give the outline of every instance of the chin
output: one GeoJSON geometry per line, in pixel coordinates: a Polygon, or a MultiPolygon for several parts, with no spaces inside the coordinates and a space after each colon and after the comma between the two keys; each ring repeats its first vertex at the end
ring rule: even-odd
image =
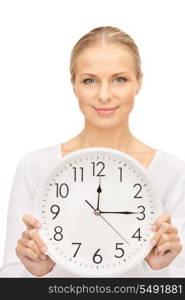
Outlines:
{"type": "Polygon", "coordinates": [[[119,125],[122,121],[119,122],[118,120],[113,120],[113,119],[111,120],[107,118],[106,119],[98,120],[98,121],[94,118],[90,120],[87,119],[87,121],[91,123],[94,127],[96,127],[104,129],[109,128],[109,129],[112,128],[119,126],[119,125]]]}

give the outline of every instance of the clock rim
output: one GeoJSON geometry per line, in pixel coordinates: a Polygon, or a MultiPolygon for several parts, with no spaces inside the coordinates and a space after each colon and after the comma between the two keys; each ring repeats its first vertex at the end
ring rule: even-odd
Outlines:
{"type": "MultiPolygon", "coordinates": [[[[152,190],[153,198],[156,203],[157,212],[155,214],[157,218],[162,211],[162,206],[157,196],[152,183],[150,177],[147,173],[147,169],[139,162],[135,159],[127,154],[121,151],[115,149],[104,147],[89,147],[77,150],[65,155],[60,162],[57,162],[49,171],[45,177],[41,181],[36,192],[34,199],[34,204],[33,211],[36,218],[40,218],[40,214],[38,212],[38,205],[37,201],[39,201],[39,197],[44,187],[48,181],[52,173],[53,173],[67,161],[81,154],[91,153],[98,152],[98,151],[103,152],[121,155],[124,159],[124,157],[129,160],[139,168],[146,178],[152,190]]],[[[124,269],[120,271],[115,271],[106,275],[107,274],[100,275],[102,274],[95,274],[93,275],[87,272],[77,271],[68,265],[64,263],[64,264],[52,253],[53,251],[48,249],[48,254],[54,261],[57,264],[66,271],[78,276],[83,277],[90,277],[94,278],[101,277],[113,277],[123,275],[134,268],[145,258],[147,254],[151,251],[152,247],[151,245],[147,245],[142,253],[139,258],[135,260],[134,266],[128,266],[124,269]]],[[[39,231],[42,236],[42,230],[44,233],[44,229],[40,228],[39,231]]],[[[150,240],[154,233],[151,231],[149,239],[150,240]]],[[[43,241],[47,243],[46,239],[44,239],[44,234],[42,237],[43,241]]]]}

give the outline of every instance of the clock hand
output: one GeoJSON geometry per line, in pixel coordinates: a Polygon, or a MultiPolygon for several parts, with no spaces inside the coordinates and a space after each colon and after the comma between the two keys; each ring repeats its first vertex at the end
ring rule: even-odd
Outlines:
{"type": "Polygon", "coordinates": [[[102,191],[100,184],[101,180],[101,176],[98,177],[100,177],[99,180],[99,185],[97,189],[98,195],[97,208],[95,209],[99,210],[99,204],[100,194],[102,191]]]}
{"type": "Polygon", "coordinates": [[[105,213],[116,214],[128,214],[126,215],[133,214],[141,214],[139,212],[125,211],[111,211],[113,212],[105,211],[100,211],[101,214],[105,213]]]}
{"type": "Polygon", "coordinates": [[[85,200],[88,205],[93,209],[96,215],[98,215],[111,227],[121,238],[123,240],[129,245],[129,242],[115,229],[102,215],[101,217],[101,212],[98,210],[99,213],[97,214],[96,212],[98,211],[86,200],[85,200]]]}
{"type": "MultiPolygon", "coordinates": [[[[113,212],[99,211],[99,214],[106,213],[121,214],[141,214],[138,212],[133,212],[127,211],[117,212],[113,212]]],[[[94,207],[86,200],[85,200],[88,204],[88,205],[92,207],[92,210],[93,208],[95,212],[96,211],[94,207]]]]}
{"type": "Polygon", "coordinates": [[[94,211],[96,209],[86,200],[85,200],[88,205],[91,206],[91,207],[94,211]]]}
{"type": "Polygon", "coordinates": [[[116,230],[103,216],[102,217],[100,213],[100,216],[113,230],[122,238],[120,239],[124,240],[129,246],[129,242],[116,230]]]}

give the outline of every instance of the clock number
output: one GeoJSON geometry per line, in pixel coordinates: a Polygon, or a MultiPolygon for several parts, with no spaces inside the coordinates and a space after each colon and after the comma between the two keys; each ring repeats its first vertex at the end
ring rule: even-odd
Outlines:
{"type": "Polygon", "coordinates": [[[61,241],[63,239],[62,230],[63,230],[61,226],[57,226],[54,228],[55,234],[54,235],[54,239],[57,241],[61,241]]]}
{"type": "Polygon", "coordinates": [[[99,174],[102,172],[105,167],[105,166],[104,162],[99,161],[100,162],[96,163],[96,166],[99,166],[97,165],[102,164],[102,168],[97,175],[95,175],[95,162],[91,162],[93,165],[93,176],[101,176],[105,176],[105,174],[99,174]]]}
{"type": "Polygon", "coordinates": [[[140,217],[137,217],[138,220],[142,220],[145,219],[145,212],[144,214],[145,210],[145,207],[143,206],[139,206],[136,208],[142,208],[142,211],[140,211],[140,215],[141,213],[142,215],[141,219],[140,217]]]}
{"type": "Polygon", "coordinates": [[[82,243],[72,243],[72,245],[78,245],[77,249],[73,256],[74,258],[76,256],[79,249],[82,243]]]}
{"type": "Polygon", "coordinates": [[[140,228],[138,228],[136,232],[133,234],[132,238],[137,238],[140,242],[140,240],[142,237],[141,238],[140,228]]]}
{"type": "Polygon", "coordinates": [[[120,170],[120,182],[122,182],[122,180],[123,168],[121,167],[117,168],[120,170]]]}
{"type": "Polygon", "coordinates": [[[69,192],[69,188],[67,184],[65,183],[60,184],[60,185],[57,183],[55,183],[56,187],[56,197],[58,198],[59,196],[63,198],[66,198],[67,197],[69,192]],[[63,191],[62,193],[62,189],[63,187],[63,191]]]}
{"type": "Polygon", "coordinates": [[[57,205],[52,205],[50,208],[51,213],[56,215],[51,219],[55,219],[59,213],[60,211],[60,207],[57,205]]]}
{"type": "Polygon", "coordinates": [[[93,262],[97,264],[101,263],[103,259],[101,255],[99,254],[98,253],[100,249],[98,249],[95,253],[93,257],[93,262]]]}
{"type": "Polygon", "coordinates": [[[142,196],[138,196],[138,195],[142,189],[142,188],[141,184],[137,183],[133,185],[134,189],[136,186],[139,186],[139,190],[134,197],[135,198],[142,198],[142,196]]]}
{"type": "MultiPolygon", "coordinates": [[[[74,182],[76,182],[77,172],[77,168],[75,167],[71,168],[74,170],[74,182]]],[[[81,169],[81,182],[83,182],[83,167],[78,168],[81,169]]]]}
{"type": "Polygon", "coordinates": [[[121,252],[120,256],[115,255],[116,258],[120,258],[124,256],[124,252],[123,248],[117,246],[122,245],[124,244],[122,243],[116,243],[116,250],[120,250],[121,252]]]}

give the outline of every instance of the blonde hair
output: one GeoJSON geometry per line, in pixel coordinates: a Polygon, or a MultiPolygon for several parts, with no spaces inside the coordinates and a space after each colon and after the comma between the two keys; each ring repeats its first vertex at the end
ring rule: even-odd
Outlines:
{"type": "Polygon", "coordinates": [[[141,74],[141,60],[138,48],[131,36],[127,34],[127,33],[116,27],[109,26],[105,26],[103,27],[99,27],[95,28],[80,38],[75,45],[72,50],[70,58],[70,65],[71,81],[73,84],[75,80],[76,66],[76,62],[78,57],[81,53],[84,50],[89,47],[94,46],[101,43],[111,43],[118,44],[125,47],[128,47],[132,54],[135,62],[136,77],[139,78],[141,74]]]}

